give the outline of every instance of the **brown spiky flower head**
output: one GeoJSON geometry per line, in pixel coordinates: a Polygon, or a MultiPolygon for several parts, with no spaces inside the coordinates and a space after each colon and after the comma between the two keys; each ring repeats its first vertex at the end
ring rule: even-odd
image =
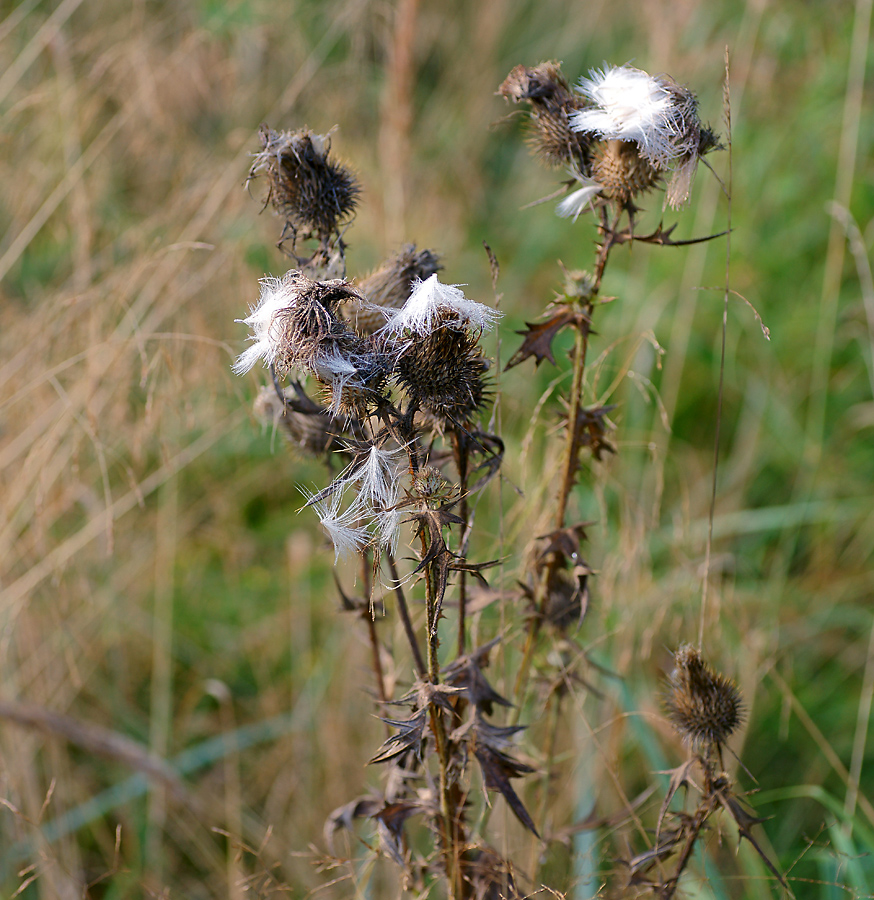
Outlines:
{"type": "Polygon", "coordinates": [[[331,144],[330,135],[318,135],[306,128],[293,131],[275,131],[262,124],[260,131],[261,150],[255,157],[249,175],[249,180],[264,174],[269,184],[267,200],[284,220],[280,243],[289,236],[293,246],[298,239],[315,238],[325,245],[353,215],[361,188],[353,174],[330,156],[331,144]]]}
{"type": "Polygon", "coordinates": [[[697,750],[707,751],[720,748],[743,722],[744,714],[740,692],[732,680],[713,670],[702,658],[697,649],[685,643],[675,653],[675,666],[669,677],[669,690],[665,703],[667,715],[677,733],[697,750]]]}
{"type": "Polygon", "coordinates": [[[396,357],[395,378],[414,407],[432,414],[437,418],[439,427],[446,423],[464,427],[484,402],[486,396],[484,376],[490,364],[478,348],[481,332],[491,327],[499,315],[495,310],[467,299],[457,286],[441,284],[435,274],[426,280],[417,283],[403,308],[391,314],[378,336],[393,349],[396,357]]]}
{"type": "Polygon", "coordinates": [[[587,175],[591,156],[591,139],[585,132],[575,131],[571,128],[569,116],[587,107],[587,101],[580,95],[573,92],[561,71],[560,62],[547,60],[534,67],[516,66],[500,86],[499,93],[506,98],[515,102],[527,101],[530,105],[531,129],[529,144],[545,164],[552,167],[567,166],[587,175]]]}
{"type": "Polygon", "coordinates": [[[344,302],[361,301],[361,295],[345,280],[313,281],[298,270],[291,270],[281,278],[269,277],[262,279],[260,300],[246,319],[240,321],[251,328],[253,345],[239,356],[233,367],[237,374],[246,373],[260,358],[283,378],[293,369],[315,376],[328,390],[333,415],[360,416],[381,401],[389,364],[388,358],[379,352],[374,342],[357,336],[338,315],[338,308],[344,302]]]}

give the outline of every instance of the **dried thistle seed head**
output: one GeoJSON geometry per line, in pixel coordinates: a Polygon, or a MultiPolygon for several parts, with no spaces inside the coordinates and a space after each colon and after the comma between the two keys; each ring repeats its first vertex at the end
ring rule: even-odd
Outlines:
{"type": "Polygon", "coordinates": [[[333,374],[355,374],[356,368],[350,358],[357,353],[361,341],[336,314],[340,304],[361,297],[353,287],[343,280],[315,282],[298,270],[292,270],[281,278],[265,277],[261,282],[261,296],[257,305],[243,322],[251,327],[254,344],[239,357],[233,368],[238,375],[248,371],[262,357],[266,365],[273,365],[278,374],[283,375],[293,368],[301,368],[321,376],[325,370],[333,374]]]}
{"type": "Polygon", "coordinates": [[[265,174],[269,182],[268,201],[285,221],[282,238],[290,234],[294,244],[298,238],[328,240],[354,213],[361,187],[347,168],[330,158],[331,135],[318,135],[305,128],[295,131],[273,131],[263,124],[260,130],[261,151],[256,155],[249,174],[249,180],[265,174]]]}
{"type": "Polygon", "coordinates": [[[532,148],[546,165],[551,167],[570,166],[587,175],[591,158],[591,139],[586,133],[572,130],[569,117],[587,106],[586,100],[571,90],[558,61],[546,61],[534,67],[516,66],[498,89],[502,96],[515,102],[528,101],[531,108],[531,130],[528,140],[532,148]]]}
{"type": "Polygon", "coordinates": [[[323,412],[313,413],[304,413],[288,408],[279,397],[272,386],[261,386],[254,402],[254,413],[263,422],[281,430],[289,442],[305,454],[316,456],[324,456],[328,453],[344,449],[336,435],[337,428],[330,416],[323,412]]]}
{"type": "Polygon", "coordinates": [[[396,310],[404,306],[413,291],[414,283],[426,280],[443,268],[437,254],[430,250],[418,251],[415,244],[407,244],[397,253],[391,256],[377,269],[360,281],[359,288],[366,298],[366,303],[350,304],[343,312],[357,332],[367,335],[372,334],[385,325],[386,317],[380,310],[396,310]]]}
{"type": "Polygon", "coordinates": [[[362,419],[387,399],[388,360],[385,355],[374,352],[362,342],[356,342],[353,350],[343,357],[344,369],[333,373],[324,365],[318,371],[318,378],[325,388],[324,398],[333,416],[344,419],[362,419]],[[345,369],[345,365],[349,366],[350,371],[345,369]]]}
{"type": "Polygon", "coordinates": [[[463,426],[482,408],[487,399],[485,375],[490,363],[479,353],[478,336],[448,324],[435,329],[425,337],[413,336],[400,352],[395,371],[397,381],[412,402],[421,409],[438,417],[438,426],[444,421],[463,426]]]}
{"type": "MultiPolygon", "coordinates": [[[[572,115],[571,128],[611,141],[616,140],[635,144],[641,158],[650,164],[656,172],[672,171],[665,200],[675,209],[686,201],[700,156],[718,146],[716,135],[700,123],[696,95],[666,75],[652,77],[640,70],[625,66],[607,68],[581,80],[580,89],[595,105],[572,115]]],[[[596,163],[591,176],[602,182],[596,163]]]]}
{"type": "Polygon", "coordinates": [[[660,180],[659,172],[653,167],[652,163],[641,155],[637,144],[627,141],[611,140],[598,146],[592,169],[593,177],[601,187],[601,195],[623,205],[627,204],[635,197],[653,188],[660,180]]]}
{"type": "Polygon", "coordinates": [[[710,668],[695,648],[687,644],[680,646],[675,655],[675,666],[669,678],[669,691],[665,703],[668,717],[678,734],[695,748],[703,749],[724,744],[743,722],[744,713],[739,690],[731,680],[710,668]]]}

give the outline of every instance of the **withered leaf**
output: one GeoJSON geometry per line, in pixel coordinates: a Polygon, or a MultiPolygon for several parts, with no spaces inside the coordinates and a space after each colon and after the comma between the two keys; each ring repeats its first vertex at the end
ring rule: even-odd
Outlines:
{"type": "Polygon", "coordinates": [[[746,811],[741,804],[739,800],[727,792],[718,791],[717,796],[721,804],[730,814],[737,825],[740,838],[748,840],[770,871],[784,888],[788,888],[784,878],[752,835],[749,828],[766,820],[759,818],[746,811]]]}
{"type": "Polygon", "coordinates": [[[412,702],[418,710],[426,710],[431,706],[440,707],[450,712],[455,713],[449,698],[464,694],[463,688],[444,683],[435,684],[429,681],[417,680],[410,691],[397,701],[391,702],[400,704],[412,702]]]}
{"type": "Polygon", "coordinates": [[[530,357],[535,357],[535,366],[539,365],[545,358],[555,366],[555,361],[551,345],[554,338],[565,326],[575,322],[579,325],[588,326],[589,320],[587,316],[568,307],[564,307],[558,312],[545,322],[525,323],[527,330],[518,332],[524,339],[521,346],[511,357],[505,367],[505,371],[514,367],[530,357]]]}
{"type": "Polygon", "coordinates": [[[612,244],[617,245],[633,241],[664,246],[686,246],[706,242],[728,234],[729,230],[697,238],[681,240],[674,240],[671,236],[677,226],[677,222],[665,229],[661,222],[654,231],[647,235],[637,235],[630,229],[610,232],[609,237],[612,244]]]}
{"type": "Polygon", "coordinates": [[[495,691],[488,682],[475,658],[474,653],[458,657],[445,670],[447,682],[462,689],[471,703],[486,714],[491,715],[495,703],[510,708],[513,704],[495,691]]]}
{"type": "Polygon", "coordinates": [[[680,766],[666,773],[660,774],[670,774],[669,786],[660,810],[656,829],[657,839],[661,831],[662,825],[671,803],[675,795],[680,788],[691,784],[690,773],[697,760],[697,757],[692,757],[680,766]]]}
{"type": "Polygon", "coordinates": [[[506,754],[493,750],[488,745],[475,742],[472,747],[475,756],[480,765],[486,789],[499,791],[504,797],[517,819],[539,839],[539,835],[530,816],[510,783],[510,779],[534,772],[532,768],[515,760],[506,754]]]}
{"type": "Polygon", "coordinates": [[[381,797],[365,796],[354,799],[332,811],[326,820],[324,828],[324,838],[327,845],[333,851],[333,835],[340,829],[352,830],[354,819],[370,817],[378,811],[384,802],[381,797]]]}
{"type": "Polygon", "coordinates": [[[686,836],[684,828],[667,830],[659,835],[656,845],[632,858],[627,863],[632,875],[647,871],[658,862],[667,858],[673,854],[678,846],[686,836]]]}
{"type": "Polygon", "coordinates": [[[407,819],[416,814],[422,812],[422,804],[415,801],[400,801],[386,804],[383,808],[371,814],[371,817],[377,821],[377,830],[381,848],[392,860],[402,868],[406,866],[407,862],[403,836],[403,828],[407,819]]]}
{"type": "Polygon", "coordinates": [[[542,560],[551,554],[557,554],[567,559],[575,562],[579,556],[581,543],[587,540],[586,529],[595,523],[591,521],[586,521],[552,531],[544,535],[538,536],[537,540],[547,542],[543,549],[538,553],[538,560],[542,560]]]}
{"type": "Polygon", "coordinates": [[[606,439],[607,429],[604,419],[607,414],[616,408],[615,404],[607,406],[582,407],[577,411],[576,439],[579,447],[588,447],[591,451],[594,458],[600,461],[604,452],[615,453],[615,447],[606,439]]]}
{"type": "Polygon", "coordinates": [[[509,755],[505,750],[512,748],[512,737],[527,726],[494,726],[487,722],[476,710],[471,719],[452,734],[451,739],[457,741],[464,740],[478,761],[482,772],[485,787],[489,790],[495,790],[501,793],[520,822],[539,838],[538,833],[530,816],[510,783],[510,779],[532,773],[535,769],[509,755]]]}
{"type": "Polygon", "coordinates": [[[401,720],[382,718],[383,721],[391,727],[398,729],[398,733],[389,737],[381,746],[378,753],[368,762],[372,764],[386,762],[410,750],[420,756],[427,716],[427,709],[421,709],[407,719],[401,720]]]}

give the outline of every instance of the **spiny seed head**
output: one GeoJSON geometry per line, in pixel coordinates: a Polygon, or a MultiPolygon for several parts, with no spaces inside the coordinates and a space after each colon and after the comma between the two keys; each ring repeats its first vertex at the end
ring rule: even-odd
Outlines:
{"type": "Polygon", "coordinates": [[[571,166],[586,174],[589,165],[591,141],[587,134],[571,129],[569,116],[587,107],[585,99],[571,90],[558,61],[546,61],[534,67],[515,66],[498,90],[502,96],[515,102],[529,101],[532,130],[529,136],[529,144],[545,164],[551,167],[571,166]]]}
{"type": "Polygon", "coordinates": [[[446,421],[460,425],[467,423],[483,405],[487,397],[484,376],[490,364],[480,353],[477,335],[448,324],[437,328],[425,337],[413,336],[400,352],[395,371],[395,377],[409,398],[421,409],[434,415],[440,427],[446,421]]]}
{"type": "Polygon", "coordinates": [[[426,280],[443,268],[437,254],[430,250],[418,251],[415,244],[408,244],[384,261],[381,266],[360,281],[359,288],[366,298],[367,303],[353,303],[344,309],[344,314],[358,333],[371,335],[385,325],[386,319],[380,309],[397,310],[404,306],[412,293],[414,283],[426,280]]]}
{"type": "Polygon", "coordinates": [[[285,375],[291,368],[299,368],[322,376],[325,369],[334,374],[352,374],[357,370],[351,359],[358,353],[361,341],[336,314],[341,303],[360,298],[356,290],[344,280],[313,281],[297,270],[292,270],[281,278],[267,277],[262,280],[260,301],[243,322],[251,327],[253,344],[237,360],[233,368],[238,375],[248,371],[262,357],[266,365],[273,365],[279,375],[285,375]]]}
{"type": "Polygon", "coordinates": [[[723,745],[743,722],[744,714],[740,693],[733,681],[710,668],[695,648],[687,644],[680,646],[675,655],[675,666],[669,678],[669,691],[665,703],[668,718],[679,735],[697,749],[706,749],[723,745]]]}
{"type": "Polygon", "coordinates": [[[592,177],[601,187],[601,195],[624,205],[635,197],[653,188],[660,181],[660,176],[649,160],[643,157],[635,143],[617,140],[611,140],[599,146],[592,169],[592,177]]]}
{"type": "MultiPolygon", "coordinates": [[[[687,200],[699,158],[719,145],[716,135],[699,120],[697,99],[692,92],[666,75],[653,76],[629,66],[615,67],[605,66],[604,71],[594,71],[580,82],[580,89],[593,105],[571,115],[571,128],[611,142],[618,141],[635,145],[639,157],[657,173],[672,172],[666,195],[666,202],[676,209],[687,200]]],[[[611,187],[617,200],[626,192],[629,198],[653,185],[656,180],[639,168],[634,179],[621,174],[609,181],[605,180],[604,167],[607,179],[613,173],[604,158],[595,161],[591,176],[611,187]],[[641,179],[649,184],[638,187],[641,179]]]]}
{"type": "Polygon", "coordinates": [[[294,131],[273,131],[263,124],[260,130],[261,151],[256,155],[249,174],[250,180],[262,174],[266,175],[269,185],[268,201],[284,220],[283,238],[290,232],[293,242],[299,237],[326,240],[354,214],[361,188],[349,169],[330,158],[331,135],[318,135],[305,128],[294,131]]]}
{"type": "Polygon", "coordinates": [[[355,350],[347,358],[353,370],[333,373],[325,369],[318,376],[324,387],[324,400],[329,407],[332,415],[346,420],[363,418],[386,399],[386,388],[389,368],[388,357],[375,351],[363,340],[354,338],[355,350]]]}

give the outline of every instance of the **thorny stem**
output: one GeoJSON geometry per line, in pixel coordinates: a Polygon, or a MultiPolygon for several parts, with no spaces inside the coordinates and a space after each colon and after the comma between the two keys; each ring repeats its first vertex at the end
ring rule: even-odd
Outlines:
{"type": "MultiPolygon", "coordinates": [[[[467,447],[463,435],[455,428],[452,433],[452,444],[456,467],[459,478],[459,488],[461,495],[459,507],[459,515],[464,522],[462,540],[460,550],[461,555],[466,557],[466,540],[469,532],[468,483],[468,458],[467,447]]],[[[457,652],[459,656],[464,655],[466,648],[466,572],[462,569],[458,573],[458,601],[457,652]]]]}
{"type": "MultiPolygon", "coordinates": [[[[553,527],[558,531],[564,527],[569,499],[576,479],[583,426],[579,414],[582,403],[582,396],[591,319],[611,249],[617,244],[617,228],[624,210],[620,208],[611,224],[606,207],[601,212],[599,232],[602,237],[596,261],[593,284],[582,304],[582,317],[575,321],[575,343],[573,353],[573,371],[561,478],[553,527]]],[[[521,708],[520,702],[526,688],[534,650],[541,626],[549,588],[561,563],[559,554],[551,554],[542,572],[535,599],[535,611],[530,621],[521,663],[514,688],[518,712],[521,708]]]]}
{"type": "MultiPolygon", "coordinates": [[[[441,811],[440,822],[441,837],[449,900],[461,900],[460,838],[458,820],[454,813],[449,772],[449,750],[443,713],[432,703],[429,709],[429,716],[439,763],[439,784],[441,811]]],[[[437,652],[439,647],[438,622],[439,607],[434,588],[436,580],[433,563],[425,567],[426,604],[427,678],[434,685],[439,684],[440,676],[437,652]]],[[[411,476],[419,472],[419,462],[415,444],[411,441],[407,446],[411,476]]],[[[423,558],[427,552],[427,537],[424,533],[420,535],[423,558]]]]}

